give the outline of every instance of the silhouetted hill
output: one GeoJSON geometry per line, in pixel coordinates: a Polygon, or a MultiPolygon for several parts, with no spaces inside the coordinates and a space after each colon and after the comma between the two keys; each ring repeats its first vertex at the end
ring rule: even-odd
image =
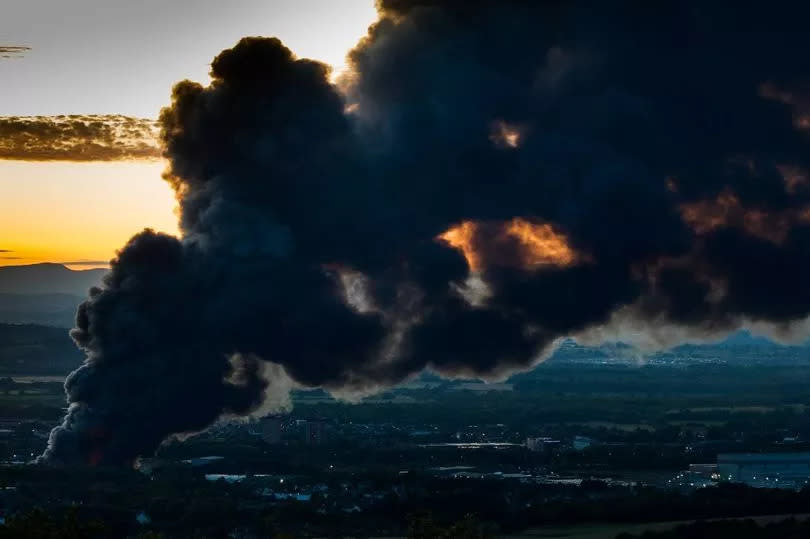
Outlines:
{"type": "Polygon", "coordinates": [[[106,270],[98,269],[78,271],[71,270],[60,264],[37,264],[32,265],[0,267],[0,323],[15,324],[39,324],[67,328],[73,326],[77,307],[87,295],[89,288],[100,284],[106,270]]]}
{"type": "Polygon", "coordinates": [[[72,270],[60,264],[45,263],[30,265],[0,267],[0,294],[68,294],[82,297],[86,296],[90,287],[100,284],[102,277],[108,270],[100,269],[94,269],[78,271],[72,270]]]}

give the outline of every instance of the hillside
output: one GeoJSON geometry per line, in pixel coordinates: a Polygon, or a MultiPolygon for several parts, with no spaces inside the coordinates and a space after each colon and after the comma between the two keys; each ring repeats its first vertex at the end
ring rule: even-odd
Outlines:
{"type": "Polygon", "coordinates": [[[0,323],[13,324],[36,324],[67,328],[72,327],[77,307],[87,296],[89,288],[100,284],[106,270],[98,269],[75,271],[58,264],[36,264],[32,265],[0,267],[0,323]]]}
{"type": "Polygon", "coordinates": [[[67,294],[82,297],[86,296],[90,287],[99,285],[106,270],[100,269],[94,269],[78,271],[70,269],[60,264],[46,263],[42,264],[0,267],[0,294],[67,294]]]}

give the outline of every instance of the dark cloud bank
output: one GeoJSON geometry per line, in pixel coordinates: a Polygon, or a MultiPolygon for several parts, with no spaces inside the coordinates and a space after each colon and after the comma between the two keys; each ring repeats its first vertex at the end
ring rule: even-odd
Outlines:
{"type": "Polygon", "coordinates": [[[161,153],[157,143],[158,127],[153,120],[117,115],[70,115],[66,116],[0,116],[0,159],[34,161],[98,161],[159,159],[161,153]]]}
{"type": "Polygon", "coordinates": [[[326,66],[296,57],[276,39],[247,38],[214,59],[210,86],[181,81],[160,119],[168,173],[182,209],[180,240],[147,230],[132,238],[113,262],[111,272],[79,310],[73,336],[88,358],[65,382],[70,408],[62,426],[53,431],[44,460],[53,463],[131,464],[139,455],[150,455],[167,436],[202,430],[220,417],[252,414],[291,382],[353,396],[400,381],[426,368],[445,375],[496,378],[533,365],[564,335],[602,338],[630,326],[680,338],[717,337],[744,325],[759,325],[786,336],[810,313],[810,205],[808,133],[804,126],[810,53],[805,26],[808,14],[769,5],[769,11],[738,5],[731,11],[719,2],[611,3],[548,2],[382,1],[382,19],[350,56],[356,73],[338,89],[329,83],[326,66]]]}

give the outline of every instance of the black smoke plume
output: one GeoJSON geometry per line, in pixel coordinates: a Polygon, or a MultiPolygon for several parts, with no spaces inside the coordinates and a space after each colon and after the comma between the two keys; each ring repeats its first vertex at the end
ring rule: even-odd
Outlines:
{"type": "Polygon", "coordinates": [[[70,407],[63,424],[53,431],[44,461],[130,464],[172,435],[202,430],[222,416],[251,414],[260,409],[278,376],[343,395],[375,391],[428,368],[446,376],[500,377],[538,362],[560,337],[601,333],[627,320],[716,336],[753,323],[785,328],[810,314],[810,206],[808,132],[805,123],[810,54],[805,28],[808,8],[738,5],[731,11],[722,2],[561,2],[385,0],[379,3],[381,18],[349,57],[353,71],[336,87],[323,64],[297,58],[276,39],[246,38],[213,60],[210,85],[179,82],[160,120],[170,182],[177,192],[181,213],[181,239],[144,230],[121,250],[101,288],[81,306],[72,335],[88,358],[65,382],[70,407]]]}

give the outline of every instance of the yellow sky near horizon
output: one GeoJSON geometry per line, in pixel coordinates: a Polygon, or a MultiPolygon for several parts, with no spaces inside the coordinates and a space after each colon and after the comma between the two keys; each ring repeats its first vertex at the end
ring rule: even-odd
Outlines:
{"type": "Polygon", "coordinates": [[[176,204],[173,191],[161,177],[165,162],[44,162],[0,161],[0,251],[0,266],[53,262],[65,263],[76,270],[103,266],[133,234],[147,227],[177,235],[177,220],[174,210],[176,204]]]}

